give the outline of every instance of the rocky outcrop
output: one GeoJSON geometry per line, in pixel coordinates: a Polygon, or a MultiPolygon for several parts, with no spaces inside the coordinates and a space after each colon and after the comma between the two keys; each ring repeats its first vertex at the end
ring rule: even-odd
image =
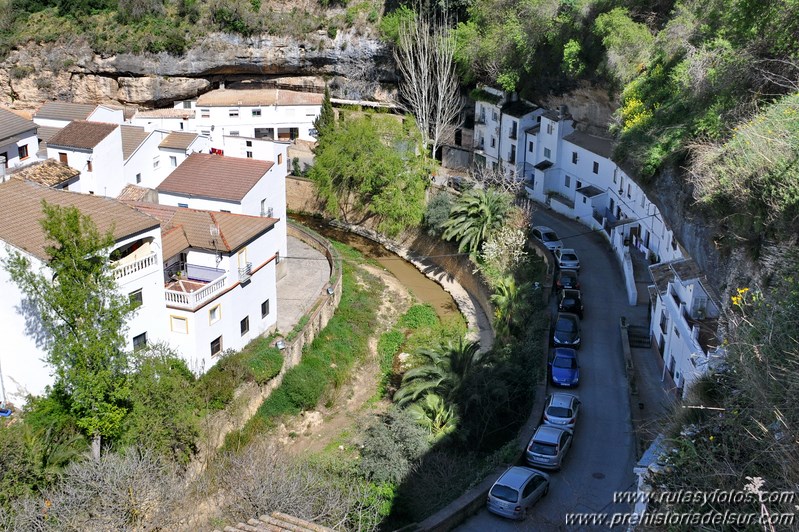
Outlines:
{"type": "Polygon", "coordinates": [[[209,89],[218,81],[265,80],[294,76],[312,79],[306,84],[321,85],[328,79],[336,94],[344,98],[367,99],[381,92],[380,83],[393,83],[397,79],[390,52],[380,40],[340,31],[333,40],[323,31],[303,40],[281,37],[262,36],[249,38],[219,33],[210,34],[183,55],[126,53],[109,56],[94,53],[86,42],[32,43],[11,51],[0,65],[0,104],[20,108],[36,108],[42,101],[56,99],[96,103],[113,103],[164,106],[175,100],[192,98],[209,89]]]}

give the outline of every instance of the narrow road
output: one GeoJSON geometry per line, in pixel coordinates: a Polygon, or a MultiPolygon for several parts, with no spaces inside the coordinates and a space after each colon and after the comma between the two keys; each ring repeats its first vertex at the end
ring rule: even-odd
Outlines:
{"type": "Polygon", "coordinates": [[[581,368],[581,384],[574,392],[582,401],[581,413],[575,431],[574,444],[561,471],[552,473],[550,493],[534,507],[526,521],[514,522],[489,514],[484,508],[456,530],[467,532],[503,530],[586,530],[587,526],[566,525],[565,516],[569,513],[626,513],[630,511],[629,504],[613,504],[613,493],[631,489],[635,479],[632,471],[636,460],[632,425],[619,328],[619,319],[629,311],[621,270],[602,234],[590,233],[586,227],[558,216],[541,208],[533,214],[533,225],[547,225],[557,232],[566,247],[575,248],[581,262],[580,276],[585,312],[582,327],[582,347],[579,352],[581,368]]]}

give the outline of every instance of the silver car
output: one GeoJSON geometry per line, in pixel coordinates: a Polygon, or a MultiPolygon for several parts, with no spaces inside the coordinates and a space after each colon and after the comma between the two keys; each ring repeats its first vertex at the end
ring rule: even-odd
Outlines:
{"type": "Polygon", "coordinates": [[[528,467],[514,466],[506,470],[503,474],[494,484],[488,494],[487,509],[492,513],[508,518],[521,520],[526,519],[528,511],[539,499],[547,494],[549,489],[549,476],[542,472],[528,467]]]}
{"type": "Polygon", "coordinates": [[[580,269],[580,261],[574,249],[570,248],[561,248],[553,250],[559,268],[564,269],[569,269],[579,271],[580,269]]]}
{"type": "Polygon", "coordinates": [[[545,247],[551,251],[562,247],[562,243],[555,231],[546,226],[535,226],[532,230],[532,236],[543,243],[545,247]]]}
{"type": "Polygon", "coordinates": [[[537,429],[527,446],[526,455],[527,463],[533,466],[549,469],[560,469],[564,458],[572,443],[573,436],[573,432],[568,429],[556,427],[552,425],[542,424],[537,429]]]}
{"type": "Polygon", "coordinates": [[[552,393],[547,399],[544,411],[543,418],[544,423],[573,430],[576,424],[579,413],[580,405],[580,401],[575,395],[567,393],[552,393]]]}

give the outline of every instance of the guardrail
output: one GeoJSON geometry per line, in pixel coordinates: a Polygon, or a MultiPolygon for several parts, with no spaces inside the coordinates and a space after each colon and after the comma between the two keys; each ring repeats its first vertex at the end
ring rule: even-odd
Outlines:
{"type": "Polygon", "coordinates": [[[113,271],[114,278],[117,280],[132,274],[149,268],[153,266],[157,265],[157,254],[153,251],[151,254],[143,258],[127,264],[121,265],[116,265],[113,271]]]}
{"type": "Polygon", "coordinates": [[[226,277],[223,276],[199,290],[195,292],[187,292],[171,290],[165,290],[165,298],[168,305],[183,307],[192,310],[199,306],[205,301],[215,294],[223,289],[226,283],[226,277]]]}

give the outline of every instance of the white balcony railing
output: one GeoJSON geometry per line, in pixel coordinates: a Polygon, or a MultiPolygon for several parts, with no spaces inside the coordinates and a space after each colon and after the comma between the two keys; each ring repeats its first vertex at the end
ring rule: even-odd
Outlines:
{"type": "Polygon", "coordinates": [[[249,280],[252,274],[252,263],[247,261],[246,265],[238,268],[239,276],[239,280],[243,283],[249,280]]]}
{"type": "Polygon", "coordinates": [[[193,309],[209,299],[224,288],[226,283],[226,277],[223,276],[210,283],[201,289],[194,292],[187,292],[171,290],[165,290],[165,297],[168,305],[177,306],[193,309]]]}
{"type": "Polygon", "coordinates": [[[113,271],[114,277],[117,281],[129,275],[157,265],[157,254],[154,252],[143,258],[127,264],[117,264],[113,271]]]}

